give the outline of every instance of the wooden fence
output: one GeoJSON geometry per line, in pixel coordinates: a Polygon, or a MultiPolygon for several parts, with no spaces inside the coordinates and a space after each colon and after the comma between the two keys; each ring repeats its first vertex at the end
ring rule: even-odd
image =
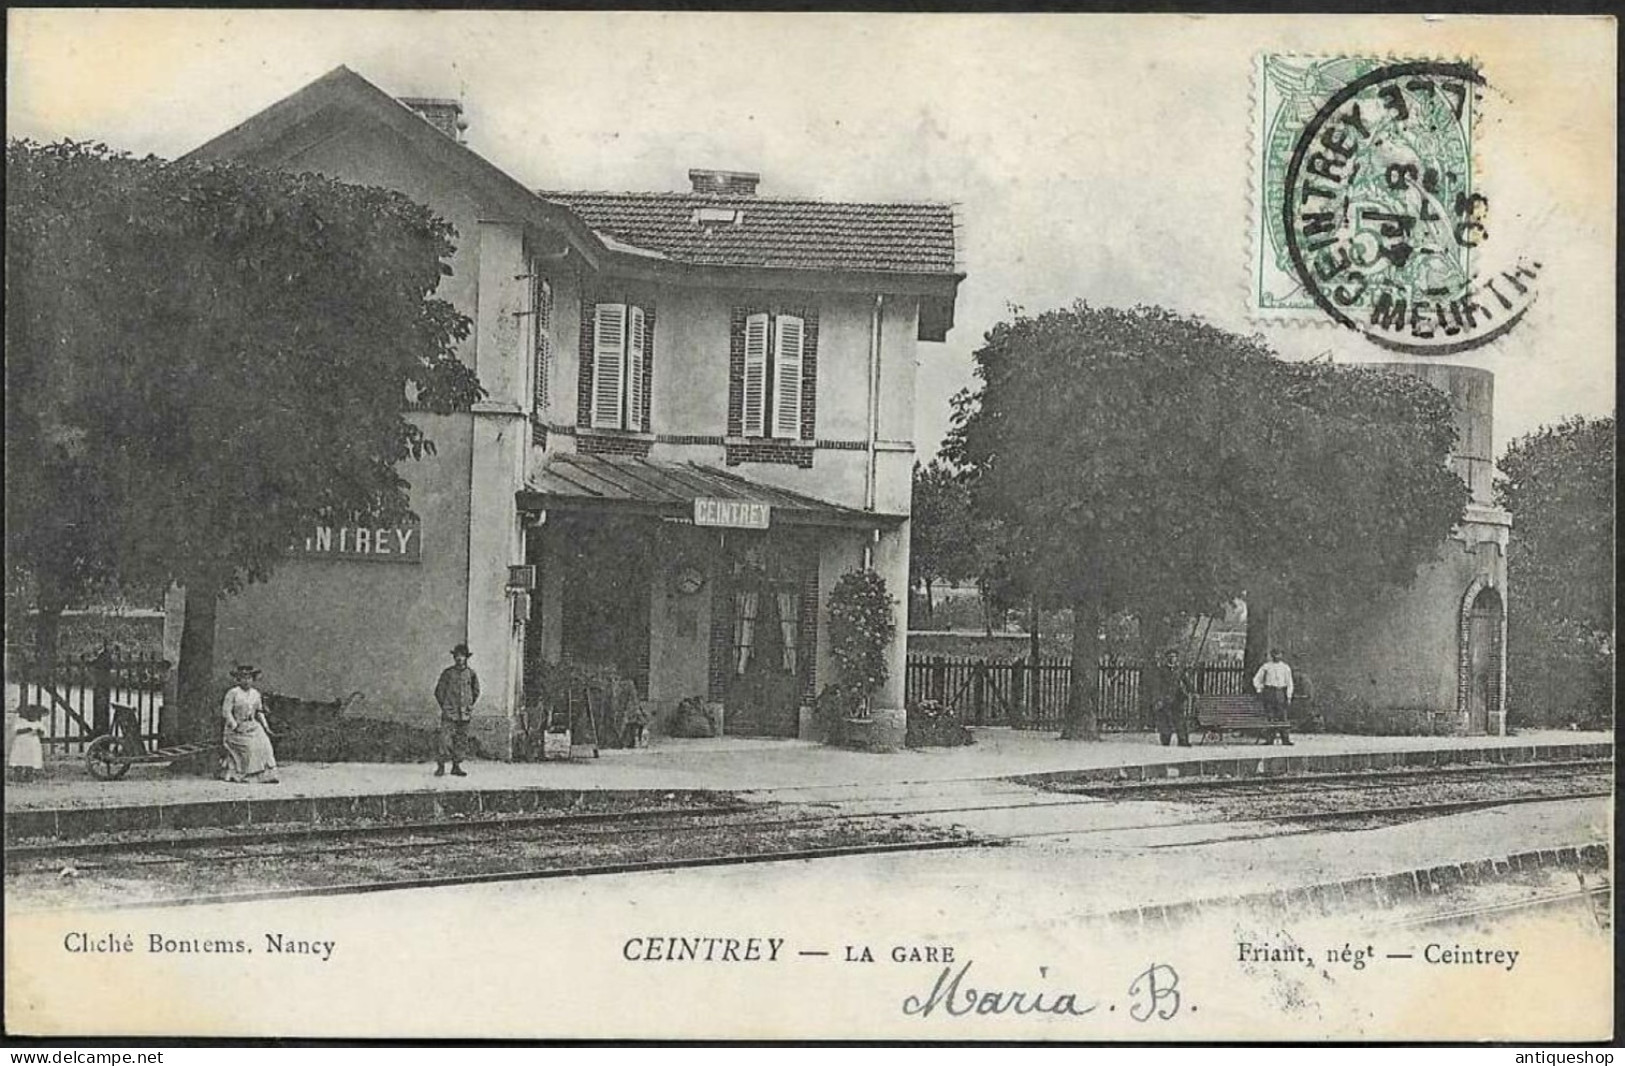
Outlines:
{"type": "MultiPolygon", "coordinates": [[[[927,698],[938,701],[970,725],[1005,725],[1023,729],[1047,730],[1060,728],[1070,694],[1071,670],[1067,659],[1040,659],[1035,668],[1028,660],[1001,662],[945,656],[909,657],[905,677],[905,698],[910,704],[927,698]]],[[[1104,731],[1125,732],[1151,730],[1150,709],[1141,698],[1141,664],[1130,662],[1102,661],[1098,691],[1099,727],[1104,731]]],[[[1232,694],[1246,691],[1244,668],[1238,663],[1200,663],[1186,669],[1193,691],[1200,694],[1232,694]]]]}
{"type": "Polygon", "coordinates": [[[61,658],[50,668],[25,655],[8,656],[6,684],[18,686],[19,706],[38,705],[48,710],[46,744],[76,752],[110,728],[113,703],[136,708],[145,740],[157,739],[164,687],[170,664],[160,657],[142,654],[125,654],[107,648],[95,656],[61,658]]]}

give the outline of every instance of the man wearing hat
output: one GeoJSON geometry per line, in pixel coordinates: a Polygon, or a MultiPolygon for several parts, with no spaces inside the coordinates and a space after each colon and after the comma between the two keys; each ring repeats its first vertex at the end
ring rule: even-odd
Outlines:
{"type": "Polygon", "coordinates": [[[1163,746],[1168,746],[1173,736],[1177,735],[1179,746],[1189,747],[1187,706],[1189,701],[1189,686],[1179,665],[1177,653],[1170,649],[1165,651],[1160,661],[1144,672],[1144,690],[1152,712],[1152,717],[1163,746]]]}
{"type": "Polygon", "coordinates": [[[468,727],[473,707],[480,696],[480,685],[477,675],[467,664],[472,654],[466,643],[459,643],[450,650],[455,663],[441,672],[435,690],[435,697],[441,711],[441,720],[439,729],[436,776],[444,776],[446,760],[452,761],[452,776],[467,776],[460,764],[468,746],[468,727]]]}

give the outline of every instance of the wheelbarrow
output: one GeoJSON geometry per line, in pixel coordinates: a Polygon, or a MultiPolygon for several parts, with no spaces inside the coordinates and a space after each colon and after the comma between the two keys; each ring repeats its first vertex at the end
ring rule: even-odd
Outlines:
{"type": "Polygon", "coordinates": [[[93,740],[85,752],[86,767],[93,778],[105,781],[122,779],[134,765],[164,765],[202,754],[223,752],[223,744],[219,742],[148,748],[141,736],[138,712],[135,708],[112,703],[113,719],[110,732],[93,740]]]}

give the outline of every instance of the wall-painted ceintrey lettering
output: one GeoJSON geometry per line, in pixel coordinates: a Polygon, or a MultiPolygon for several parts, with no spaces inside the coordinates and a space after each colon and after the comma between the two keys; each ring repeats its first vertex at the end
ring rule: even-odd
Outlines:
{"type": "Polygon", "coordinates": [[[296,558],[327,558],[416,564],[421,562],[421,527],[415,525],[372,527],[342,526],[315,526],[304,538],[291,545],[290,555],[296,558]]]}

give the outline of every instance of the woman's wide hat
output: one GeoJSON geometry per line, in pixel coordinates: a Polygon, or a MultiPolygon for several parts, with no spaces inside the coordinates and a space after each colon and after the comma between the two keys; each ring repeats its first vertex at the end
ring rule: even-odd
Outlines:
{"type": "Polygon", "coordinates": [[[235,666],[231,674],[235,678],[255,677],[259,676],[260,672],[257,668],[250,664],[240,663],[235,666]]]}
{"type": "Polygon", "coordinates": [[[459,643],[451,649],[451,654],[455,656],[472,657],[472,652],[466,643],[459,643]]]}

